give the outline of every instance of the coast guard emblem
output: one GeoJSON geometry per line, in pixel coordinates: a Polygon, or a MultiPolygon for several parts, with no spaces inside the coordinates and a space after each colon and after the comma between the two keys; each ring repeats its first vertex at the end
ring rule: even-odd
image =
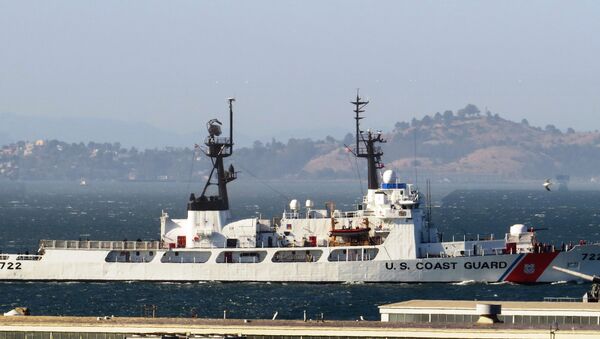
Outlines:
{"type": "Polygon", "coordinates": [[[525,264],[523,270],[524,273],[527,274],[533,274],[535,271],[535,264],[525,264]]]}

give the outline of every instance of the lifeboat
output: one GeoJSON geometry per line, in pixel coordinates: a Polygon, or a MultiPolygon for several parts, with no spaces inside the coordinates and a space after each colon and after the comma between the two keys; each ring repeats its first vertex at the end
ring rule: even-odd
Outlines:
{"type": "Polygon", "coordinates": [[[330,231],[330,236],[359,236],[363,235],[368,234],[371,229],[369,228],[371,227],[365,227],[361,228],[357,227],[358,228],[352,228],[334,229],[330,231]]]}

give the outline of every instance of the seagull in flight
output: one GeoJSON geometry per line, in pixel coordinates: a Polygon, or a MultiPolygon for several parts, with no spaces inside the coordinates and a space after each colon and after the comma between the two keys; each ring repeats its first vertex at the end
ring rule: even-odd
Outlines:
{"type": "Polygon", "coordinates": [[[550,179],[546,179],[543,185],[544,187],[547,191],[551,191],[551,187],[553,183],[552,183],[550,179]]]}

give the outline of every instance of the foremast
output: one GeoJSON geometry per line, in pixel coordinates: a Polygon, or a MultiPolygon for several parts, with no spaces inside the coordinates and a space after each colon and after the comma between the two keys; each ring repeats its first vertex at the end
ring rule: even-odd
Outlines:
{"type": "Polygon", "coordinates": [[[187,219],[171,219],[164,211],[161,217],[161,238],[169,247],[186,248],[198,247],[203,244],[207,246],[223,246],[228,238],[222,234],[224,228],[230,218],[227,184],[236,178],[236,174],[232,165],[225,171],[224,159],[232,155],[233,151],[233,103],[236,99],[228,98],[230,120],[229,137],[221,136],[222,132],[221,128],[222,124],[218,119],[211,119],[207,124],[208,135],[204,141],[203,153],[211,159],[212,167],[202,191],[198,197],[192,192],[187,205],[187,219]],[[212,194],[208,194],[210,186],[216,186],[216,189],[211,189],[212,194]]]}
{"type": "Polygon", "coordinates": [[[212,119],[207,123],[207,127],[209,135],[204,142],[206,146],[204,152],[211,160],[213,166],[200,196],[196,197],[192,192],[188,205],[188,211],[224,211],[229,210],[229,205],[227,188],[227,184],[237,178],[232,164],[226,171],[224,167],[224,158],[231,156],[233,152],[233,106],[234,98],[229,98],[229,116],[230,120],[229,133],[229,137],[222,137],[221,127],[222,123],[216,119],[212,119]],[[218,189],[216,195],[207,196],[207,191],[210,185],[216,185],[218,189]],[[213,176],[216,176],[215,182],[213,182],[213,176]]]}
{"type": "Polygon", "coordinates": [[[365,112],[364,108],[368,105],[369,101],[365,101],[359,96],[359,92],[357,91],[356,100],[351,102],[355,106],[354,113],[355,111],[356,129],[356,141],[355,156],[367,159],[368,171],[368,189],[379,189],[379,177],[378,170],[384,167],[380,157],[384,154],[380,147],[376,144],[383,143],[386,141],[381,137],[381,132],[374,133],[370,130],[364,131],[360,130],[360,120],[364,118],[360,114],[365,112]]]}

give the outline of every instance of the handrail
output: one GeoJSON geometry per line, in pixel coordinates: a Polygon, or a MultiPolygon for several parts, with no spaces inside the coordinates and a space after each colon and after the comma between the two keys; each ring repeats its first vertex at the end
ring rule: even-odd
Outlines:
{"type": "Polygon", "coordinates": [[[568,297],[544,297],[543,300],[545,302],[582,302],[582,298],[568,297]]]}
{"type": "Polygon", "coordinates": [[[83,241],[77,240],[40,240],[40,247],[47,249],[97,249],[120,250],[156,250],[164,248],[162,242],[158,241],[91,241],[87,240],[83,241]]]}
{"type": "MultiPolygon", "coordinates": [[[[335,211],[333,217],[336,218],[358,218],[370,216],[374,216],[376,214],[372,211],[358,210],[356,211],[335,211]]],[[[293,219],[310,218],[306,215],[302,214],[298,212],[284,212],[284,219],[293,219]]],[[[332,216],[318,216],[316,217],[311,217],[311,219],[328,219],[332,216]]]]}

